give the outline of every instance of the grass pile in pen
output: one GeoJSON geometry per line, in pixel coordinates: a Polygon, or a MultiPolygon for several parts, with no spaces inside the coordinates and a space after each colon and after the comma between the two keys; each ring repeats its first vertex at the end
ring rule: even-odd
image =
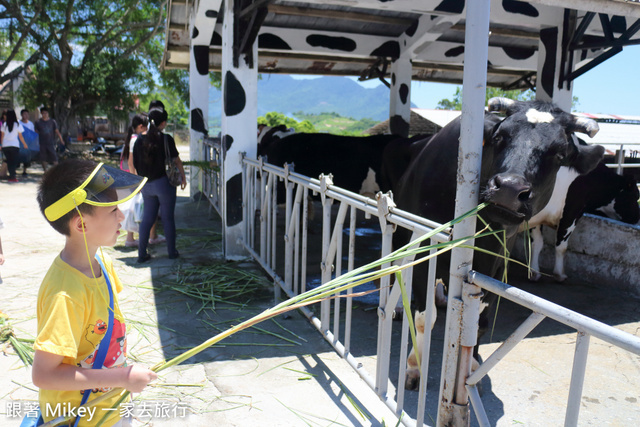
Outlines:
{"type": "Polygon", "coordinates": [[[227,263],[222,262],[203,266],[191,265],[187,266],[183,265],[179,267],[175,273],[177,277],[172,280],[164,279],[162,290],[171,290],[188,296],[202,303],[197,313],[207,308],[215,310],[217,303],[222,302],[234,305],[245,305],[257,291],[264,290],[268,283],[262,275],[255,271],[238,267],[238,263],[227,263]]]}
{"type": "Polygon", "coordinates": [[[2,346],[2,352],[6,353],[8,346],[12,347],[15,352],[26,366],[33,364],[33,353],[34,355],[33,344],[34,340],[30,339],[20,338],[16,336],[10,323],[7,315],[1,312],[0,313],[0,343],[2,346]]]}

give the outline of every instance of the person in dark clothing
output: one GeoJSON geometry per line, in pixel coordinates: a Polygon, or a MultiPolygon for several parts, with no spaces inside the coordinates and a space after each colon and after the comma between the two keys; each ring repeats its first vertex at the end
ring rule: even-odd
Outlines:
{"type": "Polygon", "coordinates": [[[176,235],[174,214],[176,201],[176,188],[170,184],[165,171],[165,142],[167,145],[170,156],[176,160],[182,176],[181,189],[186,188],[186,179],[182,163],[173,138],[161,132],[166,126],[168,115],[162,107],[153,107],[149,112],[149,129],[146,135],[141,135],[134,146],[133,157],[134,168],[138,175],[147,177],[148,181],[142,191],[144,206],[143,216],[139,231],[138,262],[142,263],[150,259],[147,249],[150,231],[160,211],[167,244],[168,256],[171,260],[176,258],[180,255],[176,249],[176,235]]]}

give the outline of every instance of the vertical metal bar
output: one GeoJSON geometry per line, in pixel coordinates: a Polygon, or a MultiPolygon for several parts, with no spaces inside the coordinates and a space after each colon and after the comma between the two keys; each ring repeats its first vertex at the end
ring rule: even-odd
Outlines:
{"type": "Polygon", "coordinates": [[[301,210],[300,206],[301,204],[297,194],[299,191],[301,195],[303,190],[303,185],[298,184],[298,186],[296,189],[296,197],[295,222],[294,227],[295,231],[294,250],[294,270],[293,275],[294,279],[293,284],[293,293],[297,295],[299,292],[299,281],[300,259],[300,222],[301,210]]]}
{"type": "Polygon", "coordinates": [[[293,241],[295,229],[291,227],[291,221],[293,210],[293,206],[294,202],[293,197],[293,184],[289,179],[289,165],[285,163],[285,177],[284,181],[286,190],[285,219],[285,233],[284,231],[285,251],[284,279],[287,290],[292,290],[293,286],[293,241]]]}
{"type": "Polygon", "coordinates": [[[466,388],[475,413],[480,427],[491,427],[491,424],[484,409],[480,395],[478,390],[476,386],[467,385],[466,388]]]}
{"type": "MultiPolygon", "coordinates": [[[[330,247],[331,227],[331,211],[332,199],[326,196],[326,191],[331,183],[330,177],[321,175],[321,194],[323,209],[322,243],[321,282],[324,284],[331,280],[331,263],[327,261],[330,247]]],[[[325,300],[321,302],[321,327],[323,331],[327,331],[329,328],[330,318],[330,301],[325,300]]]]}
{"type": "Polygon", "coordinates": [[[278,206],[277,199],[278,177],[274,175],[273,184],[271,189],[272,193],[271,212],[271,228],[269,233],[271,237],[270,241],[271,245],[271,268],[276,272],[276,262],[277,240],[277,218],[278,206]]]}
{"type": "Polygon", "coordinates": [[[306,279],[308,252],[307,250],[308,246],[308,211],[309,207],[308,202],[308,188],[304,186],[303,194],[302,231],[302,245],[301,268],[301,293],[306,292],[307,283],[306,279]]]}
{"type": "MultiPolygon", "coordinates": [[[[432,316],[438,315],[432,311],[436,310],[435,303],[435,292],[436,272],[437,258],[435,257],[429,260],[429,268],[427,281],[428,285],[426,302],[424,339],[422,349],[420,349],[421,355],[419,395],[418,410],[416,421],[416,426],[422,426],[424,422],[424,414],[426,406],[428,379],[428,371],[430,360],[431,334],[432,336],[431,322],[432,316]]],[[[430,238],[430,244],[434,246],[437,242],[430,238]]],[[[431,256],[438,250],[433,248],[430,252],[431,256]]]]}
{"type": "Polygon", "coordinates": [[[244,157],[243,153],[240,153],[241,158],[240,163],[241,161],[242,192],[243,196],[242,201],[243,221],[242,226],[242,237],[245,243],[245,244],[249,244],[249,230],[250,226],[249,221],[249,202],[250,198],[247,193],[250,191],[249,180],[248,176],[247,165],[244,161],[244,157]]]}
{"type": "Polygon", "coordinates": [[[590,335],[578,330],[577,334],[574,358],[570,386],[566,415],[565,416],[565,427],[577,426],[581,401],[582,393],[587,361],[588,352],[590,340],[590,335]]]}
{"type": "MultiPolygon", "coordinates": [[[[350,212],[349,237],[348,272],[354,270],[355,258],[355,237],[356,219],[357,211],[355,206],[351,206],[350,212]]],[[[352,298],[348,297],[346,301],[345,331],[344,345],[346,354],[350,352],[351,327],[352,317],[352,298]]],[[[347,289],[347,295],[353,294],[353,288],[347,289]]]]}
{"type": "Polygon", "coordinates": [[[623,168],[622,164],[624,163],[624,145],[622,144],[621,143],[619,151],[616,153],[617,161],[618,166],[616,171],[618,175],[623,175],[623,168]]]}
{"type": "MultiPolygon", "coordinates": [[[[461,133],[458,154],[458,168],[456,193],[455,218],[477,206],[479,189],[481,161],[488,52],[490,11],[490,0],[478,0],[466,3],[465,55],[463,77],[463,100],[461,120],[461,133]]],[[[453,364],[443,361],[440,390],[438,418],[437,425],[464,425],[468,420],[467,392],[464,386],[455,388],[458,363],[453,364]]],[[[455,322],[454,308],[452,301],[462,296],[463,281],[471,267],[473,259],[473,250],[464,248],[452,249],[449,286],[449,306],[447,312],[445,339],[445,349],[450,350],[460,345],[458,338],[460,325],[455,322]]],[[[476,218],[472,217],[455,225],[453,231],[453,239],[469,236],[475,232],[476,218]]],[[[478,313],[465,314],[465,324],[472,328],[474,316],[476,329],[478,313]]],[[[465,366],[460,374],[466,378],[469,367],[465,366]]],[[[462,334],[468,339],[474,331],[466,331],[462,334]]],[[[469,352],[469,341],[466,339],[464,353],[469,352]]],[[[457,351],[444,353],[458,358],[457,351]]]]}
{"type": "MultiPolygon", "coordinates": [[[[376,372],[376,392],[381,398],[386,395],[388,386],[392,324],[392,311],[387,310],[389,297],[390,276],[386,275],[380,279],[380,301],[378,311],[379,320],[378,325],[377,361],[376,372]]],[[[382,195],[378,200],[378,217],[382,233],[382,241],[381,258],[392,252],[392,241],[393,225],[388,223],[386,215],[389,213],[389,209],[393,204],[392,200],[386,195],[382,195]]],[[[389,266],[391,263],[385,263],[380,267],[383,269],[389,266]]]]}
{"type": "Polygon", "coordinates": [[[268,184],[266,176],[264,171],[262,168],[262,160],[261,158],[260,175],[260,182],[261,180],[260,189],[261,199],[260,222],[260,257],[262,261],[266,261],[267,233],[266,226],[267,204],[267,195],[266,188],[268,184]]]}
{"type": "MultiPolygon", "coordinates": [[[[345,216],[339,216],[334,227],[334,233],[336,237],[335,273],[336,277],[342,275],[342,256],[343,236],[344,222],[345,216]]],[[[340,327],[341,305],[340,293],[338,292],[334,301],[334,323],[333,321],[334,339],[336,342],[340,340],[340,327]]],[[[349,206],[343,201],[340,206],[341,211],[344,204],[344,211],[346,216],[347,207],[349,206]]]]}

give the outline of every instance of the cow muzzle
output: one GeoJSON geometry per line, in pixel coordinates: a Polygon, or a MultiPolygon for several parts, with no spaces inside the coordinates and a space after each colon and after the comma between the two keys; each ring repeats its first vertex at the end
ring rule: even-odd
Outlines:
{"type": "Polygon", "coordinates": [[[527,180],[520,176],[511,174],[499,174],[491,178],[488,182],[483,195],[483,201],[491,204],[487,212],[491,219],[505,225],[513,225],[518,224],[531,217],[531,200],[533,195],[531,186],[527,180]]]}

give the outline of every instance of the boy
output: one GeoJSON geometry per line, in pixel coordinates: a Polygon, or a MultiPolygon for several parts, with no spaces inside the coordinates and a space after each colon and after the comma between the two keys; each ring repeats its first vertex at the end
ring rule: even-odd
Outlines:
{"type": "MultiPolygon", "coordinates": [[[[45,422],[58,417],[65,408],[79,408],[85,390],[90,389],[89,402],[115,387],[121,387],[133,392],[139,392],[158,376],[144,367],[126,364],[126,329],[116,295],[122,288],[110,259],[97,250],[102,246],[115,244],[124,215],[116,206],[134,196],[145,183],[145,179],[111,167],[85,160],[76,159],[63,162],[53,167],[45,174],[39,187],[37,198],[41,210],[52,227],[66,237],[65,246],[48,271],[39,290],[37,306],[37,337],[34,344],[35,354],[32,372],[33,384],[40,388],[39,397],[40,409],[45,422]],[[113,329],[102,369],[91,369],[108,326],[113,329]],[[113,288],[113,325],[108,325],[110,296],[107,283],[113,288]],[[104,271],[96,258],[96,253],[103,262],[104,271]]],[[[115,402],[117,397],[98,405],[93,413],[87,412],[80,420],[79,426],[95,426],[106,413],[108,418],[105,426],[130,426],[130,419],[120,419],[120,410],[108,411],[115,402]]]]}

